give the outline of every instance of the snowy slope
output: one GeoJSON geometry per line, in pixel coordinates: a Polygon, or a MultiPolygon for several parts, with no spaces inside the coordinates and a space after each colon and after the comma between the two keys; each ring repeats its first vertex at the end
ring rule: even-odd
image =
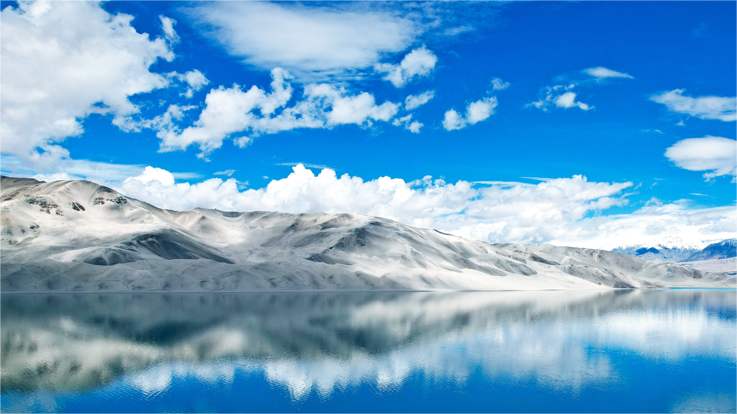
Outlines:
{"type": "Polygon", "coordinates": [[[575,289],[685,285],[735,284],[735,278],[723,274],[705,273],[670,264],[656,264],[643,259],[605,251],[544,245],[491,244],[463,239],[436,231],[410,227],[387,219],[349,214],[289,214],[269,212],[240,213],[201,209],[180,212],[160,209],[85,180],[43,183],[32,180],[3,178],[0,200],[2,227],[2,290],[7,291],[121,291],[139,290],[193,291],[210,290],[239,291],[280,290],[486,290],[575,289]]]}

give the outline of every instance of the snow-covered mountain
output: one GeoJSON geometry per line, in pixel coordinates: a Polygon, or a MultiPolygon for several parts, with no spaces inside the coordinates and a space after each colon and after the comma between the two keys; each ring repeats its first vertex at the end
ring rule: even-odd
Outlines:
{"type": "Polygon", "coordinates": [[[356,290],[482,290],[575,289],[685,285],[735,284],[735,278],[719,273],[706,273],[672,264],[658,264],[639,258],[607,251],[544,245],[492,244],[468,240],[437,231],[407,226],[388,219],[349,214],[290,214],[270,212],[226,212],[201,208],[182,212],[161,209],[122,195],[106,187],[84,181],[39,182],[34,180],[2,177],[0,201],[2,226],[1,274],[3,291],[165,291],[356,290]]]}
{"type": "Polygon", "coordinates": [[[653,247],[639,245],[615,248],[611,251],[622,253],[660,263],[677,263],[685,267],[711,272],[722,272],[732,275],[737,274],[737,262],[735,258],[737,254],[737,239],[732,238],[703,247],[706,243],[688,243],[676,238],[669,238],[653,247]]]}
{"type": "Polygon", "coordinates": [[[729,275],[737,275],[737,239],[733,238],[708,245],[706,248],[689,256],[686,260],[680,263],[684,267],[696,269],[709,272],[722,272],[729,275]]]}
{"type": "Polygon", "coordinates": [[[681,238],[668,236],[663,238],[652,244],[648,245],[642,244],[618,247],[612,250],[614,252],[622,253],[656,262],[669,262],[674,263],[683,261],[692,255],[700,251],[707,244],[702,242],[685,241],[681,238]]]}
{"type": "Polygon", "coordinates": [[[737,238],[730,238],[732,239],[727,239],[720,242],[710,244],[702,250],[693,254],[683,261],[692,261],[715,260],[732,258],[737,257],[737,238]]]}

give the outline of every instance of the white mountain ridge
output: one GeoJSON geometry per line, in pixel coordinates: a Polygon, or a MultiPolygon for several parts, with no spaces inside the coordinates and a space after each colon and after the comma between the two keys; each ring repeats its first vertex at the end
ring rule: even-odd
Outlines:
{"type": "Polygon", "coordinates": [[[1,274],[3,291],[253,291],[352,290],[520,290],[735,285],[735,277],[719,273],[709,273],[672,264],[658,264],[636,257],[606,251],[548,245],[494,244],[468,240],[434,230],[420,229],[381,218],[349,214],[291,214],[271,212],[226,212],[209,209],[196,209],[182,212],[165,210],[122,195],[106,187],[85,181],[59,181],[44,183],[35,180],[3,177],[0,201],[2,226],[1,274]]]}
{"type": "Polygon", "coordinates": [[[666,262],[677,263],[685,260],[690,256],[702,250],[697,244],[685,244],[679,245],[668,243],[664,244],[660,244],[648,245],[644,244],[618,247],[611,251],[621,253],[643,258],[657,263],[666,262]]]}
{"type": "Polygon", "coordinates": [[[737,239],[717,240],[715,244],[713,240],[703,240],[696,242],[687,242],[680,238],[674,237],[667,237],[660,240],[655,244],[640,244],[615,248],[612,251],[642,258],[659,263],[677,263],[682,266],[709,272],[721,272],[733,275],[737,274],[737,260],[733,257],[719,257],[711,258],[705,251],[712,250],[717,246],[724,248],[737,244],[737,239]]]}
{"type": "Polygon", "coordinates": [[[692,239],[686,240],[680,237],[672,236],[665,236],[654,240],[651,244],[639,244],[625,247],[657,247],[669,249],[681,249],[688,250],[686,249],[701,250],[713,241],[710,240],[696,240],[692,239]]]}

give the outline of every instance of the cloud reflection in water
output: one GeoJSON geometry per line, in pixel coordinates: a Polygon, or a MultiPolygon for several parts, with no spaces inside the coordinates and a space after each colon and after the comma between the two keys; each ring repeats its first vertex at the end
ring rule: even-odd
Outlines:
{"type": "MultiPolygon", "coordinates": [[[[178,383],[192,381],[229,388],[240,373],[258,373],[271,384],[288,390],[289,398],[300,402],[315,392],[324,401],[348,389],[368,384],[380,392],[396,392],[414,375],[420,375],[432,384],[451,384],[462,389],[478,372],[494,383],[530,386],[575,396],[588,387],[604,388],[626,384],[632,373],[622,371],[612,360],[611,352],[635,354],[648,360],[678,363],[687,358],[712,357],[734,365],[736,352],[735,291],[667,291],[553,292],[237,294],[9,295],[2,296],[2,377],[4,406],[23,407],[41,395],[79,394],[111,387],[151,398],[165,393],[178,383]]],[[[734,394],[719,397],[733,402],[734,394]]]]}

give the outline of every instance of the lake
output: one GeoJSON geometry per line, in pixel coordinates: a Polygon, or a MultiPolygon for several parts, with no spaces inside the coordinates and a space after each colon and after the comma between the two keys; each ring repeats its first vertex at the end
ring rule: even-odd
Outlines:
{"type": "Polygon", "coordinates": [[[399,292],[321,293],[86,294],[3,294],[1,311],[2,359],[2,410],[42,412],[282,412],[289,411],[318,412],[736,412],[737,295],[734,290],[657,290],[415,293],[399,292]]]}

